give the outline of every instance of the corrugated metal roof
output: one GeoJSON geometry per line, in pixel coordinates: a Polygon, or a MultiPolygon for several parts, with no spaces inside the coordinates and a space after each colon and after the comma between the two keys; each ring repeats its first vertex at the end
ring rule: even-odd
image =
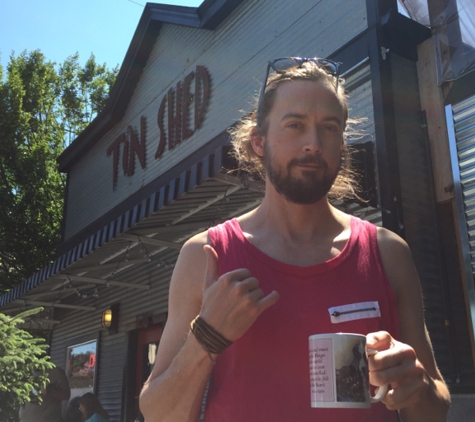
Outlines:
{"type": "MultiPolygon", "coordinates": [[[[135,277],[124,277],[124,275],[136,271],[136,263],[146,268],[148,261],[152,265],[172,265],[183,242],[195,233],[205,230],[210,226],[251,209],[258,205],[262,197],[263,185],[226,174],[223,168],[224,146],[214,154],[208,156],[184,173],[110,223],[16,287],[0,297],[0,306],[3,312],[31,305],[52,304],[56,307],[72,306],[62,302],[68,297],[80,294],[81,290],[107,285],[137,289],[146,289],[147,285],[141,285],[130,282],[135,277]],[[166,260],[171,250],[175,253],[170,263],[166,260]]],[[[75,300],[75,306],[80,306],[75,300]]]]}

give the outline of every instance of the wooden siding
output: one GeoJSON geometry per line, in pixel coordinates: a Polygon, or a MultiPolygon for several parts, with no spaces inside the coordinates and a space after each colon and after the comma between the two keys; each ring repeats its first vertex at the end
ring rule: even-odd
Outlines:
{"type": "Polygon", "coordinates": [[[165,171],[174,166],[237,120],[251,108],[248,100],[258,90],[268,59],[286,55],[327,56],[366,28],[365,1],[359,0],[354,2],[325,0],[314,3],[301,2],[297,4],[285,0],[263,1],[249,0],[237,8],[223,24],[213,31],[164,24],[123,120],[102,139],[71,169],[69,180],[65,238],[69,238],[165,171]],[[161,160],[154,159],[159,136],[156,118],[160,102],[167,91],[194,69],[198,65],[206,66],[211,76],[212,96],[203,126],[190,138],[171,151],[166,151],[161,160]],[[142,114],[147,117],[147,165],[143,171],[136,161],[136,173],[131,177],[126,177],[120,172],[116,191],[112,190],[112,157],[106,155],[107,147],[131,124],[137,131],[142,114]]]}
{"type": "Polygon", "coordinates": [[[443,94],[441,88],[437,86],[437,66],[436,57],[434,53],[434,40],[430,38],[418,46],[418,53],[419,59],[417,63],[422,109],[426,113],[428,136],[429,136],[433,168],[434,186],[438,203],[455,198],[451,188],[453,182],[451,163],[447,158],[450,154],[445,117],[443,98],[443,94]]]}

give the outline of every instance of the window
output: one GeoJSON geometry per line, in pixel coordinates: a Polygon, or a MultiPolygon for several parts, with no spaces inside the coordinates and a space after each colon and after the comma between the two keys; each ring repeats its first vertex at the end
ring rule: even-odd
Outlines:
{"type": "Polygon", "coordinates": [[[71,390],[71,397],[82,395],[88,392],[94,392],[94,386],[96,367],[96,358],[97,340],[90,341],[73,345],[67,348],[67,368],[66,372],[68,377],[69,383],[71,390]]]}

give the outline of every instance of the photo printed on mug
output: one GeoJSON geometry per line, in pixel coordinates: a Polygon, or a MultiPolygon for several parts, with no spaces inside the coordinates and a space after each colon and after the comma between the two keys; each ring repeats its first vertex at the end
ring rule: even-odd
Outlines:
{"type": "Polygon", "coordinates": [[[333,333],[309,336],[309,353],[311,400],[311,407],[342,407],[347,408],[354,407],[369,408],[372,401],[370,394],[368,364],[366,348],[366,337],[358,334],[333,333]]]}

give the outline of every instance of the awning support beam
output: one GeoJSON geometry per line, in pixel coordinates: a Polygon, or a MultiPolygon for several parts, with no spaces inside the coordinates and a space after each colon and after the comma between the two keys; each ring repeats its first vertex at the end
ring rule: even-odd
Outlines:
{"type": "Polygon", "coordinates": [[[145,290],[150,290],[150,285],[137,284],[111,280],[107,280],[87,277],[63,274],[59,274],[54,276],[54,278],[59,278],[65,280],[77,281],[87,283],[106,285],[108,284],[112,286],[116,286],[121,287],[138,289],[145,290]]]}
{"type": "Polygon", "coordinates": [[[213,198],[202,204],[196,207],[184,214],[172,221],[171,225],[175,225],[180,222],[185,220],[191,216],[207,208],[213,204],[220,201],[225,197],[230,195],[240,189],[240,186],[229,185],[225,192],[219,194],[213,198]]]}
{"type": "Polygon", "coordinates": [[[89,311],[94,311],[97,309],[94,307],[90,306],[86,306],[66,304],[59,303],[53,302],[46,302],[38,301],[24,299],[20,299],[13,301],[13,303],[27,305],[40,306],[70,309],[89,311]]]}
{"type": "Polygon", "coordinates": [[[179,250],[184,246],[180,243],[151,238],[146,236],[139,236],[131,234],[122,234],[119,238],[135,242],[141,242],[144,244],[160,247],[164,247],[179,250]]]}

